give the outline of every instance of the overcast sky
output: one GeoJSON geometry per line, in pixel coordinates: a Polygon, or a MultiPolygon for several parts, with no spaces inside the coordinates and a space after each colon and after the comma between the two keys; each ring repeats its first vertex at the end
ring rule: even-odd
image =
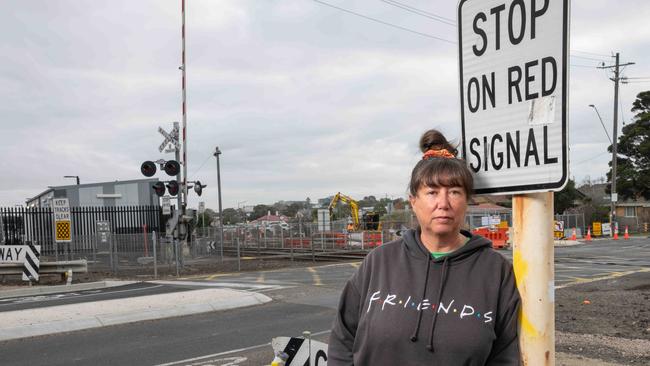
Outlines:
{"type": "MultiPolygon", "coordinates": [[[[188,0],[186,5],[188,177],[208,185],[202,198],[211,209],[217,206],[215,146],[220,147],[224,207],[329,196],[339,191],[359,199],[366,195],[404,197],[411,168],[421,156],[416,145],[421,132],[435,127],[460,142],[460,117],[458,89],[457,33],[455,26],[376,0],[323,0],[360,15],[356,15],[310,0],[188,0]],[[361,17],[368,17],[421,33],[417,34],[361,17]]],[[[157,133],[158,125],[170,131],[173,121],[181,121],[181,23],[180,0],[0,1],[0,47],[3,56],[0,71],[1,153],[0,206],[14,206],[52,186],[75,183],[63,175],[79,175],[82,183],[143,178],[138,170],[142,161],[173,157],[157,152],[163,137],[157,133]]],[[[570,123],[570,174],[577,182],[606,176],[608,139],[590,103],[597,105],[611,136],[614,92],[610,72],[595,68],[602,62],[612,64],[611,52],[621,52],[621,62],[637,62],[624,70],[624,77],[650,76],[650,2],[646,0],[573,0],[571,16],[570,123]]],[[[397,0],[401,3],[455,21],[457,1],[397,0]]],[[[650,82],[620,85],[621,123],[632,121],[631,105],[638,92],[650,89],[650,82]]],[[[198,198],[190,192],[190,206],[197,206],[198,198]]]]}

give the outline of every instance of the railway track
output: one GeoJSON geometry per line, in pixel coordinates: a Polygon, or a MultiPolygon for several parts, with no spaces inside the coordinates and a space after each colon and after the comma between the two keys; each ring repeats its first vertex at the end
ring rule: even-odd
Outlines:
{"type": "MultiPolygon", "coordinates": [[[[368,249],[337,249],[321,250],[314,248],[314,251],[306,248],[275,248],[261,248],[248,247],[239,249],[239,254],[244,260],[267,259],[287,259],[304,260],[327,261],[361,260],[366,256],[369,251],[368,249]]],[[[237,257],[237,248],[224,248],[224,256],[237,257]]]]}

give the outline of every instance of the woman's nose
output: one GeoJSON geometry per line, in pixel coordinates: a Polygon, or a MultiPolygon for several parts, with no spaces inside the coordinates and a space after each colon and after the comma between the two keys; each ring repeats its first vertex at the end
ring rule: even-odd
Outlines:
{"type": "Polygon", "coordinates": [[[442,193],[437,196],[437,204],[438,208],[446,208],[450,207],[450,203],[449,198],[447,192],[440,192],[442,193]]]}

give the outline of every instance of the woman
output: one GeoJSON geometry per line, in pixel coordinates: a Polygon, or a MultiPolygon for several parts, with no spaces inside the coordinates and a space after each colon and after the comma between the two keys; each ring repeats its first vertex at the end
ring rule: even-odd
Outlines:
{"type": "Polygon", "coordinates": [[[519,300],[511,264],[501,255],[492,249],[490,241],[461,229],[473,185],[472,177],[463,160],[456,159],[457,152],[439,131],[429,130],[422,137],[419,144],[424,156],[413,169],[409,189],[409,201],[419,223],[419,229],[407,231],[400,239],[384,245],[371,252],[344,288],[329,342],[328,365],[519,365],[520,361],[517,331],[519,300]]]}

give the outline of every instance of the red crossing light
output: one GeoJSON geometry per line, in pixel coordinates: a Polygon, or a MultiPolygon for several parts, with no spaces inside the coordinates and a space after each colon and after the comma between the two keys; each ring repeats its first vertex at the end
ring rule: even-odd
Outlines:
{"type": "Polygon", "coordinates": [[[156,165],[151,161],[146,161],[142,163],[141,168],[141,172],[144,176],[149,177],[153,176],[156,172],[156,165]]]}
{"type": "Polygon", "coordinates": [[[164,163],[163,170],[170,176],[175,176],[179,174],[180,170],[180,164],[176,161],[174,160],[170,160],[164,163]]]}
{"type": "Polygon", "coordinates": [[[176,180],[172,180],[168,182],[167,186],[168,192],[171,196],[175,196],[178,194],[179,190],[179,186],[177,181],[176,180]]]}
{"type": "Polygon", "coordinates": [[[163,182],[157,182],[152,186],[156,195],[160,197],[164,195],[165,193],[165,186],[163,182]]]}

